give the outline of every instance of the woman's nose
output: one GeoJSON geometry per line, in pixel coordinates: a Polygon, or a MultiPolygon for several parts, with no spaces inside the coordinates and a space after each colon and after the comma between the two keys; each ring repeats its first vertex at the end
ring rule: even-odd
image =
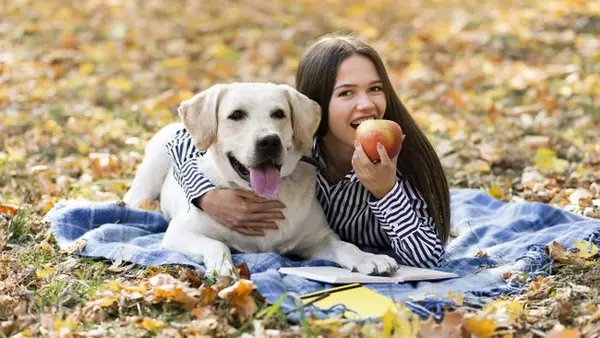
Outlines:
{"type": "Polygon", "coordinates": [[[374,103],[371,100],[368,95],[364,94],[360,96],[356,106],[357,110],[366,110],[370,109],[374,107],[374,103]]]}

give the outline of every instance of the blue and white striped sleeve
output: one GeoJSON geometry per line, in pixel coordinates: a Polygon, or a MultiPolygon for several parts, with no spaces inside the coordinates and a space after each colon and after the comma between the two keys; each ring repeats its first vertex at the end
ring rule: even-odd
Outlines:
{"type": "Polygon", "coordinates": [[[393,248],[401,264],[412,266],[427,268],[439,266],[444,254],[444,248],[437,234],[433,218],[428,214],[427,205],[418,190],[413,187],[401,176],[391,191],[380,200],[372,200],[367,203],[379,221],[380,225],[389,237],[393,248]]]}
{"type": "Polygon", "coordinates": [[[174,177],[179,184],[183,189],[186,195],[188,201],[192,204],[195,199],[200,197],[210,191],[216,188],[200,171],[198,167],[198,159],[204,154],[197,150],[197,149],[191,136],[186,129],[181,128],[176,134],[166,145],[167,151],[171,161],[174,177]]]}

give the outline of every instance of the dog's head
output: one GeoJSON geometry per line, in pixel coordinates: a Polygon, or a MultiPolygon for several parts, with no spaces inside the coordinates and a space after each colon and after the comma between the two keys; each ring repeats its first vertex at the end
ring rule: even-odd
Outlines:
{"type": "Polygon", "coordinates": [[[280,178],[288,175],[293,171],[302,155],[310,155],[312,148],[312,140],[321,118],[320,109],[318,104],[289,86],[266,83],[233,83],[215,85],[181,103],[178,111],[185,127],[192,136],[199,150],[205,150],[209,148],[227,158],[230,166],[229,174],[236,175],[249,182],[251,186],[260,196],[274,196],[277,192],[280,178]]]}

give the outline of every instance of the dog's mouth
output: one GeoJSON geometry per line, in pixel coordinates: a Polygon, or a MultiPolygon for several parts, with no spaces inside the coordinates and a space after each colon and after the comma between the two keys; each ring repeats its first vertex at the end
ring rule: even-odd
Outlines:
{"type": "Polygon", "coordinates": [[[229,152],[228,158],[233,169],[241,178],[249,182],[251,187],[259,196],[266,197],[272,197],[278,194],[281,177],[280,173],[281,165],[270,159],[248,168],[242,164],[229,152]]]}

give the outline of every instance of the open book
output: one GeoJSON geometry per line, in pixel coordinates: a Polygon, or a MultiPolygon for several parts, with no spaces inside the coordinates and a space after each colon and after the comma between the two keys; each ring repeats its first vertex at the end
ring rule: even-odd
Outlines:
{"type": "Polygon", "coordinates": [[[355,272],[342,268],[326,266],[296,267],[287,267],[279,269],[279,273],[296,275],[308,279],[334,284],[359,283],[400,283],[408,281],[414,281],[435,280],[460,277],[457,274],[428,269],[400,265],[397,272],[391,276],[371,276],[355,272]]]}

